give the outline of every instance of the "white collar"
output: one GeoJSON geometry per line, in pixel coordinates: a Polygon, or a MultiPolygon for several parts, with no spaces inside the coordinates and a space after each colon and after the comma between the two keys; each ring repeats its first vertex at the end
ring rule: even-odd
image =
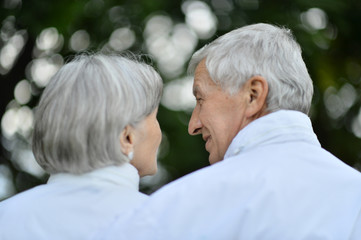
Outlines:
{"type": "Polygon", "coordinates": [[[267,144],[281,141],[285,142],[296,139],[300,140],[304,140],[313,144],[320,145],[316,135],[314,134],[311,122],[308,116],[298,111],[288,110],[280,110],[266,115],[253,121],[241,130],[232,141],[226,152],[224,159],[229,158],[237,154],[250,148],[258,146],[261,144],[267,144]]]}
{"type": "Polygon", "coordinates": [[[120,185],[124,186],[138,190],[139,188],[139,175],[137,169],[132,165],[128,163],[125,163],[119,166],[110,166],[102,168],[86,173],[78,175],[74,174],[66,173],[59,173],[51,175],[48,181],[48,184],[59,183],[64,183],[68,182],[71,183],[82,182],[91,184],[91,182],[100,182],[108,184],[120,185]]]}

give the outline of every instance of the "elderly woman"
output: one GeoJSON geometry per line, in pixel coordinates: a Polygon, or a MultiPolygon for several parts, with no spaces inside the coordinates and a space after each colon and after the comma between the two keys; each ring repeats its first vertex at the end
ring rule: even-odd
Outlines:
{"type": "Polygon", "coordinates": [[[122,57],[99,54],[81,55],[62,67],[54,76],[44,91],[36,112],[33,139],[33,151],[37,161],[50,175],[48,183],[19,194],[0,203],[0,239],[90,239],[95,231],[105,226],[117,215],[130,211],[148,197],[138,191],[139,178],[146,175],[151,175],[157,172],[156,154],[161,140],[161,133],[156,116],[162,90],[162,80],[153,68],[145,64],[122,57]]]}

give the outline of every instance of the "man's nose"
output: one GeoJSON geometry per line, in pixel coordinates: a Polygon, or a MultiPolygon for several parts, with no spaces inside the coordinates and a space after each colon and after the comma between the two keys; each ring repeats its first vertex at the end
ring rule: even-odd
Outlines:
{"type": "Polygon", "coordinates": [[[200,134],[203,126],[199,118],[198,114],[197,109],[194,109],[192,113],[191,117],[189,121],[188,129],[188,133],[191,135],[195,135],[200,134]]]}

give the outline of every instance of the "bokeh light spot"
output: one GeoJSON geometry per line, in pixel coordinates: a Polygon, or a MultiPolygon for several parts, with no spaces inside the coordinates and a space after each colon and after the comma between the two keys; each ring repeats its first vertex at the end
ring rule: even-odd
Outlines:
{"type": "Polygon", "coordinates": [[[352,107],[356,100],[357,96],[357,94],[355,88],[351,85],[347,83],[338,91],[333,87],[330,87],[325,91],[324,96],[324,101],[328,115],[332,118],[334,119],[338,119],[346,114],[348,110],[352,107]]]}
{"type": "Polygon", "coordinates": [[[75,32],[74,32],[70,38],[69,45],[70,43],[70,48],[75,51],[78,52],[86,50],[89,47],[90,43],[90,37],[87,31],[83,30],[79,30],[75,32]]]}
{"type": "Polygon", "coordinates": [[[184,78],[172,81],[165,85],[164,89],[164,93],[161,101],[162,105],[171,110],[176,111],[184,111],[191,112],[196,104],[195,99],[192,93],[193,83],[193,78],[191,77],[184,78]]]}
{"type": "Polygon", "coordinates": [[[27,39],[27,32],[24,30],[22,30],[17,32],[11,37],[9,39],[6,43],[1,50],[0,55],[0,72],[1,74],[5,74],[9,72],[12,68],[15,62],[24,46],[27,39]]]}
{"type": "Polygon", "coordinates": [[[7,9],[14,9],[20,6],[21,6],[22,2],[22,0],[4,0],[3,3],[3,7],[7,9]]]}
{"type": "Polygon", "coordinates": [[[195,33],[185,24],[178,24],[174,26],[171,20],[168,16],[160,15],[155,15],[148,19],[144,32],[145,43],[149,53],[153,55],[157,61],[159,69],[167,78],[177,78],[184,70],[184,66],[193,52],[198,42],[198,39],[195,33]]]}
{"type": "Polygon", "coordinates": [[[147,21],[144,31],[145,37],[148,38],[152,36],[168,34],[171,32],[173,24],[171,18],[165,15],[153,15],[155,16],[151,16],[147,21]]]}
{"type": "Polygon", "coordinates": [[[1,123],[2,133],[5,137],[9,138],[13,137],[16,132],[18,128],[18,124],[17,111],[16,109],[10,109],[6,111],[2,117],[1,123]]]}
{"type": "Polygon", "coordinates": [[[233,10],[234,8],[234,6],[232,0],[213,0],[211,1],[212,5],[216,11],[229,12],[233,10]]]}
{"type": "Polygon", "coordinates": [[[217,22],[217,18],[213,13],[210,8],[205,2],[197,1],[187,1],[182,4],[182,9],[186,16],[186,22],[197,34],[200,39],[207,39],[214,35],[216,30],[217,22]]]}
{"type": "Polygon", "coordinates": [[[10,170],[7,166],[3,165],[0,165],[0,200],[4,199],[11,196],[16,193],[14,185],[12,181],[12,174],[10,170]]]}
{"type": "Polygon", "coordinates": [[[30,75],[32,80],[40,87],[45,87],[48,83],[51,78],[59,69],[63,64],[63,58],[59,55],[55,55],[51,58],[40,58],[33,60],[30,64],[30,75]]]}
{"type": "Polygon", "coordinates": [[[38,49],[45,51],[55,50],[56,49],[62,47],[63,41],[63,37],[59,34],[57,29],[53,27],[51,27],[43,30],[37,38],[36,41],[36,45],[38,49]]]}
{"type": "Polygon", "coordinates": [[[306,28],[309,28],[315,30],[320,30],[326,28],[328,22],[328,18],[326,14],[322,9],[316,8],[312,8],[307,11],[301,14],[301,20],[303,24],[306,28]]]}
{"type": "Polygon", "coordinates": [[[112,33],[109,40],[109,44],[114,50],[118,51],[122,51],[127,49],[131,47],[135,42],[136,38],[135,34],[131,29],[127,28],[118,28],[112,33]]]}
{"type": "Polygon", "coordinates": [[[23,80],[19,82],[18,82],[14,90],[14,94],[16,101],[20,104],[25,104],[29,102],[31,98],[31,86],[28,80],[23,80]]]}
{"type": "Polygon", "coordinates": [[[14,153],[12,161],[20,168],[24,171],[32,175],[39,177],[45,176],[45,172],[36,161],[31,149],[27,148],[22,148],[24,149],[17,149],[14,153]]]}
{"type": "Polygon", "coordinates": [[[24,106],[20,108],[11,108],[6,111],[1,120],[1,125],[2,133],[5,137],[9,139],[13,138],[16,133],[20,134],[25,137],[25,138],[29,136],[30,133],[33,126],[34,118],[32,110],[27,106],[24,106]]]}
{"type": "Polygon", "coordinates": [[[356,137],[361,138],[361,108],[360,108],[357,116],[353,119],[351,127],[352,129],[352,131],[356,137]]]}

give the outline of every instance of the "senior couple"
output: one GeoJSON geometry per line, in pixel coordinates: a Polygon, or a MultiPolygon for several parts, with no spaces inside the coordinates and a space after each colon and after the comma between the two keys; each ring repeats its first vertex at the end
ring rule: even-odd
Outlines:
{"type": "Polygon", "coordinates": [[[59,70],[44,91],[36,112],[33,142],[33,151],[38,162],[50,175],[48,183],[19,194],[0,203],[0,240],[29,239],[168,239],[273,239],[312,239],[361,240],[361,174],[345,164],[322,148],[313,130],[308,114],[313,93],[313,84],[301,55],[301,49],[288,29],[265,24],[254,24],[234,30],[220,37],[195,53],[190,61],[189,69],[194,75],[193,92],[197,102],[189,122],[189,135],[202,135],[211,165],[172,182],[148,197],[138,191],[139,178],[157,172],[156,154],[161,140],[161,132],[156,116],[162,90],[162,79],[150,66],[124,57],[99,54],[78,56],[59,70]]]}

